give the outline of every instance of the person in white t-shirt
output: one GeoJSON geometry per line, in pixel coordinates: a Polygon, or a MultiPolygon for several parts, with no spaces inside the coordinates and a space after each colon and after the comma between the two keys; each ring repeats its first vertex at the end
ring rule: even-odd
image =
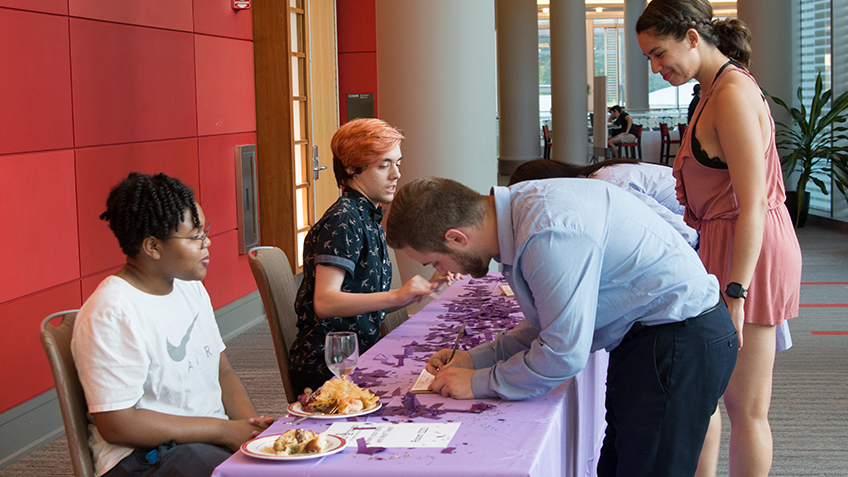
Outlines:
{"type": "Polygon", "coordinates": [[[127,258],[124,267],[104,280],[86,301],[77,316],[71,346],[90,413],[89,436],[96,476],[208,475],[246,441],[256,436],[275,420],[270,416],[258,416],[242,383],[226,357],[209,296],[200,281],[206,276],[209,259],[209,224],[191,189],[175,178],[163,174],[151,175],[133,173],[111,190],[102,219],[108,222],[127,258]]]}

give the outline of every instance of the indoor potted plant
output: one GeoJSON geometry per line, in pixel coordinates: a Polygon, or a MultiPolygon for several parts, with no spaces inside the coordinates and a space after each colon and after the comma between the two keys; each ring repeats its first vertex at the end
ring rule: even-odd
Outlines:
{"type": "MultiPolygon", "coordinates": [[[[828,194],[827,182],[829,178],[848,200],[848,130],[843,124],[846,120],[844,113],[848,106],[848,91],[844,92],[831,103],[832,90],[822,91],[823,87],[821,73],[819,71],[812,100],[808,108],[803,105],[802,91],[799,86],[797,93],[801,109],[790,107],[781,99],[767,94],[779,105],[788,111],[792,117],[794,128],[778,122],[777,146],[782,153],[781,162],[785,180],[789,180],[794,171],[798,173],[795,207],[790,207],[789,213],[797,227],[803,226],[802,218],[806,218],[806,213],[801,214],[805,204],[809,206],[808,182],[812,181],[824,194],[828,194]],[[830,106],[829,110],[823,114],[823,108],[830,106]],[[825,176],[824,180],[814,174],[825,176]]],[[[789,199],[791,192],[786,192],[789,199]]],[[[792,201],[787,199],[787,206],[792,201]]]]}

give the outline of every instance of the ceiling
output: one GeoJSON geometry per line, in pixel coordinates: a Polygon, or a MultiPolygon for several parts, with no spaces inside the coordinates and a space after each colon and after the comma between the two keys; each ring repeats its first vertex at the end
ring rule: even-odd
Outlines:
{"type": "MultiPolygon", "coordinates": [[[[586,14],[587,18],[623,18],[624,0],[585,0],[586,6],[586,14]]],[[[736,14],[736,0],[724,1],[719,1],[711,0],[715,16],[721,17],[732,16],[736,14]]],[[[537,0],[540,14],[540,19],[546,19],[548,16],[547,10],[551,0],[537,0]]]]}

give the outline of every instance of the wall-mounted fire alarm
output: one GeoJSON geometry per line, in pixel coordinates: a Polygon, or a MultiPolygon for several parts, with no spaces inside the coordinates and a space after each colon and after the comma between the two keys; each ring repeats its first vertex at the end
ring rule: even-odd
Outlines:
{"type": "Polygon", "coordinates": [[[251,9],[251,0],[232,0],[232,8],[235,10],[247,10],[251,9]]]}

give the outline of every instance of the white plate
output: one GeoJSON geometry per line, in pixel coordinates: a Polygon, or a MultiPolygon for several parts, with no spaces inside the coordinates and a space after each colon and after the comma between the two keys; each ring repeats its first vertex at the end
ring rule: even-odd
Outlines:
{"type": "Polygon", "coordinates": [[[321,452],[304,454],[285,455],[281,455],[267,449],[273,449],[273,444],[281,434],[277,434],[263,437],[258,437],[244,443],[241,447],[242,452],[249,456],[262,459],[277,460],[295,460],[312,459],[337,453],[344,449],[346,442],[344,438],[334,435],[326,434],[326,440],[325,447],[321,452]]]}
{"type": "Polygon", "coordinates": [[[358,412],[346,414],[327,414],[309,413],[304,411],[300,402],[291,403],[288,407],[288,412],[293,415],[301,416],[308,416],[315,419],[337,419],[351,417],[355,417],[369,414],[381,408],[382,404],[379,400],[372,408],[364,409],[358,412]]]}

